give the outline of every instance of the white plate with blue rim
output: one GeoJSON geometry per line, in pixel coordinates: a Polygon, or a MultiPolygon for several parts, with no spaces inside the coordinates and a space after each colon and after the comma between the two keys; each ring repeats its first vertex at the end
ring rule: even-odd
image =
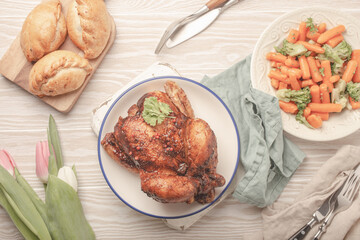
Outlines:
{"type": "MultiPolygon", "coordinates": [[[[284,14],[271,23],[262,34],[255,47],[251,64],[251,78],[253,87],[269,94],[275,96],[275,91],[271,85],[270,80],[267,76],[271,68],[270,63],[266,58],[267,52],[274,52],[274,46],[280,46],[282,42],[287,36],[291,29],[297,29],[301,21],[306,21],[310,16],[315,24],[326,23],[328,29],[341,24],[345,26],[346,30],[343,34],[345,40],[351,45],[353,49],[360,49],[360,26],[357,19],[349,14],[339,11],[338,9],[309,7],[311,8],[303,8],[284,14]]],[[[344,110],[340,113],[331,113],[328,121],[324,121],[322,127],[318,129],[310,129],[295,120],[295,116],[281,111],[283,128],[286,132],[296,137],[311,141],[328,141],[340,139],[353,133],[360,129],[360,109],[356,110],[344,110]]]]}
{"type": "Polygon", "coordinates": [[[108,185],[116,196],[124,203],[131,208],[141,213],[152,217],[170,219],[187,217],[203,211],[216,202],[225,192],[228,188],[234,177],[239,165],[240,147],[239,136],[235,121],[231,113],[225,104],[215,93],[205,86],[195,81],[186,78],[170,76],[153,78],[148,79],[134,85],[125,91],[117,98],[109,109],[105,116],[100,129],[98,141],[98,157],[100,166],[104,177],[108,185]],[[115,124],[117,123],[119,116],[126,117],[128,108],[134,104],[146,93],[156,90],[164,91],[163,85],[167,80],[171,80],[175,82],[184,90],[194,109],[195,117],[205,120],[210,126],[214,132],[217,139],[218,153],[218,158],[217,173],[221,174],[225,178],[226,182],[224,186],[215,189],[215,197],[213,201],[207,204],[200,204],[196,202],[191,204],[181,203],[160,203],[149,197],[141,190],[141,185],[139,175],[130,172],[115,162],[105,151],[101,145],[101,141],[108,132],[113,132],[115,124]]]}

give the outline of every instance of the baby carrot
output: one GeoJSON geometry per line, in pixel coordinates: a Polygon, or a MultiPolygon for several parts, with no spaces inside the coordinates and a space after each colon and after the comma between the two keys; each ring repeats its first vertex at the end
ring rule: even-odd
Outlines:
{"type": "Polygon", "coordinates": [[[277,66],[277,62],[273,61],[272,62],[271,60],[270,65],[272,68],[276,68],[277,66]]]}
{"type": "Polygon", "coordinates": [[[338,35],[345,31],[345,26],[343,25],[339,25],[335,27],[326,31],[320,35],[317,41],[318,43],[322,44],[326,42],[337,35],[338,35]]]}
{"type": "Polygon", "coordinates": [[[288,76],[288,72],[289,68],[288,67],[284,65],[285,66],[282,66],[280,70],[282,71],[280,72],[288,76]]]}
{"type": "Polygon", "coordinates": [[[325,61],[321,61],[321,68],[325,69],[323,71],[324,74],[323,79],[323,83],[327,84],[329,92],[332,92],[333,88],[333,84],[330,81],[330,79],[332,75],[331,69],[331,65],[329,60],[323,60],[325,61]]]}
{"type": "Polygon", "coordinates": [[[319,68],[321,68],[321,64],[319,59],[315,59],[316,66],[319,68]]]}
{"type": "Polygon", "coordinates": [[[342,79],[347,82],[347,83],[351,81],[354,75],[358,64],[357,65],[357,61],[353,60],[350,60],[347,64],[347,66],[343,74],[342,79]]]}
{"type": "Polygon", "coordinates": [[[300,84],[299,83],[295,74],[291,72],[289,74],[290,84],[292,89],[295,90],[300,90],[301,88],[300,84]]]}
{"type": "Polygon", "coordinates": [[[318,39],[320,35],[320,33],[318,32],[313,32],[309,30],[306,35],[306,37],[316,42],[318,39]]]}
{"type": "Polygon", "coordinates": [[[351,97],[349,97],[349,101],[352,107],[352,109],[359,109],[360,107],[360,102],[358,102],[354,101],[351,97]]]}
{"type": "Polygon", "coordinates": [[[320,95],[320,89],[318,85],[316,83],[314,86],[313,84],[310,88],[311,100],[311,102],[315,103],[319,103],[321,102],[320,95]]]}
{"type": "Polygon", "coordinates": [[[284,83],[286,84],[290,84],[290,81],[288,77],[288,68],[286,66],[282,66],[281,69],[281,73],[287,76],[286,77],[286,78],[277,79],[279,80],[279,81],[284,83]]]}
{"type": "Polygon", "coordinates": [[[331,77],[330,77],[329,81],[332,83],[334,83],[340,80],[340,76],[339,75],[335,75],[331,77]]]}
{"type": "Polygon", "coordinates": [[[315,58],[310,56],[308,58],[307,56],[307,61],[309,65],[311,75],[314,82],[319,82],[323,80],[323,79],[316,64],[315,58]]]}
{"type": "Polygon", "coordinates": [[[297,42],[299,38],[299,31],[295,29],[291,29],[287,38],[286,39],[288,42],[293,43],[297,42]]]}
{"type": "Polygon", "coordinates": [[[352,53],[351,57],[352,59],[356,59],[360,58],[360,49],[355,49],[357,50],[353,50],[352,53]]]}
{"type": "Polygon", "coordinates": [[[351,60],[353,60],[357,61],[358,65],[356,69],[356,71],[353,77],[353,82],[360,82],[360,51],[359,49],[357,50],[353,50],[351,57],[351,60]]]}
{"type": "Polygon", "coordinates": [[[320,85],[320,91],[322,99],[322,103],[330,103],[330,96],[327,84],[324,83],[320,85]]]}
{"type": "Polygon", "coordinates": [[[313,127],[316,128],[320,128],[322,125],[322,119],[318,116],[314,114],[311,114],[307,119],[308,123],[313,127]]]}
{"type": "Polygon", "coordinates": [[[294,73],[296,75],[297,79],[300,79],[302,77],[302,73],[300,69],[298,68],[289,68],[289,73],[294,73]]]}
{"type": "Polygon", "coordinates": [[[312,51],[316,53],[320,53],[320,54],[325,52],[325,49],[324,49],[320,46],[315,45],[305,41],[298,41],[297,44],[302,44],[307,50],[312,51]]]}
{"type": "Polygon", "coordinates": [[[307,30],[306,24],[305,22],[301,22],[299,26],[299,39],[300,41],[304,41],[306,40],[306,36],[307,30]]]}
{"type": "Polygon", "coordinates": [[[325,121],[329,119],[330,114],[328,113],[323,113],[313,112],[312,114],[319,116],[323,121],[325,121]]]}
{"type": "Polygon", "coordinates": [[[300,66],[298,61],[297,60],[288,58],[285,62],[285,65],[289,67],[295,68],[299,68],[300,66]]]}
{"type": "Polygon", "coordinates": [[[274,61],[278,62],[285,63],[285,62],[287,58],[287,57],[281,54],[282,53],[269,52],[268,54],[267,52],[266,58],[267,60],[274,61]]]}
{"type": "Polygon", "coordinates": [[[309,79],[310,77],[311,76],[309,67],[306,57],[304,55],[299,58],[299,62],[300,68],[302,72],[302,78],[305,79],[309,79]]]}
{"type": "MultiPolygon", "coordinates": [[[[286,74],[288,77],[290,72],[291,72],[295,74],[298,80],[299,79],[302,77],[302,73],[300,69],[296,68],[290,68],[286,66],[282,66],[281,69],[281,73],[286,74]]],[[[285,82],[288,84],[289,84],[289,82],[285,82]]]]}
{"type": "Polygon", "coordinates": [[[272,87],[274,87],[276,89],[280,88],[279,87],[279,80],[277,79],[271,78],[271,83],[272,87]]]}
{"type": "Polygon", "coordinates": [[[303,112],[303,115],[306,119],[311,113],[311,109],[308,107],[306,107],[303,112]]]}
{"type": "Polygon", "coordinates": [[[318,27],[318,31],[320,34],[325,32],[326,30],[326,23],[320,23],[318,27]]]}
{"type": "Polygon", "coordinates": [[[288,59],[296,60],[298,58],[295,56],[288,56],[288,59]]]}
{"type": "Polygon", "coordinates": [[[281,109],[285,112],[293,114],[297,113],[298,109],[296,104],[292,102],[285,102],[281,100],[279,100],[279,105],[281,109]]]}
{"type": "Polygon", "coordinates": [[[283,74],[280,72],[274,71],[276,70],[271,70],[268,75],[268,76],[270,79],[273,78],[277,79],[281,81],[285,81],[287,79],[287,75],[283,74]]]}
{"type": "Polygon", "coordinates": [[[309,102],[308,107],[312,110],[310,111],[317,112],[323,112],[321,113],[328,112],[341,112],[342,108],[342,106],[341,104],[331,103],[312,103],[314,102],[310,103],[309,102]]]}
{"type": "Polygon", "coordinates": [[[278,90],[279,88],[279,90],[282,89],[287,89],[288,85],[288,84],[285,83],[280,81],[279,84],[278,90]]]}
{"type": "Polygon", "coordinates": [[[325,43],[333,48],[336,47],[339,43],[343,41],[344,39],[343,35],[340,35],[336,36],[330,39],[325,43]]]}
{"type": "Polygon", "coordinates": [[[315,84],[315,82],[313,82],[310,78],[309,80],[305,80],[301,81],[301,87],[303,88],[309,86],[311,86],[315,84]]]}

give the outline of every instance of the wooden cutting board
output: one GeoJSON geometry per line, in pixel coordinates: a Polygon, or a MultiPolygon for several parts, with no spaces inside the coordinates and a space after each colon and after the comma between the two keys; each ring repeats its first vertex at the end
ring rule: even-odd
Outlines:
{"type": "MultiPolygon", "coordinates": [[[[30,71],[33,65],[33,63],[27,61],[20,46],[20,32],[0,61],[0,73],[5,77],[30,93],[28,85],[28,79],[30,71]]],[[[116,34],[116,28],[115,23],[112,17],[110,17],[112,26],[109,40],[104,50],[98,58],[90,60],[89,61],[93,68],[92,72],[86,78],[83,85],[78,89],[69,93],[52,97],[38,97],[33,95],[62,113],[66,113],[70,111],[84,90],[91,78],[115,40],[116,34]]],[[[67,36],[66,40],[59,49],[73,51],[83,57],[83,52],[75,46],[69,37],[67,36]]],[[[68,7],[72,0],[60,0],[62,7],[62,12],[66,15],[68,7]]]]}

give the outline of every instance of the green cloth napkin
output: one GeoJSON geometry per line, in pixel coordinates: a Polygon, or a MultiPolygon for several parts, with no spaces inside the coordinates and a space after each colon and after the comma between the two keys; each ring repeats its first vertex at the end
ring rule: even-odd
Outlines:
{"type": "Polygon", "coordinates": [[[283,190],[290,178],[305,157],[305,154],[294,144],[284,136],[282,126],[281,116],[277,98],[252,88],[250,77],[250,68],[251,56],[249,56],[222,73],[212,78],[205,76],[201,82],[212,90],[223,100],[230,110],[236,122],[240,139],[240,158],[246,174],[240,180],[233,195],[237,199],[242,202],[262,207],[269,205],[275,201],[283,190]]]}

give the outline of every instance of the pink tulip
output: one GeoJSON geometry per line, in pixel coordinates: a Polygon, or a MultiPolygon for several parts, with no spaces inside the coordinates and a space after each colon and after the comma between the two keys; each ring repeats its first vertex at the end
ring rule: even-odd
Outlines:
{"type": "Polygon", "coordinates": [[[6,169],[13,177],[14,175],[14,169],[16,166],[15,162],[11,155],[5,150],[0,150],[0,165],[6,169]]]}
{"type": "Polygon", "coordinates": [[[48,165],[50,153],[49,148],[48,141],[41,141],[36,144],[36,174],[40,180],[44,183],[47,183],[48,179],[48,165]]]}

